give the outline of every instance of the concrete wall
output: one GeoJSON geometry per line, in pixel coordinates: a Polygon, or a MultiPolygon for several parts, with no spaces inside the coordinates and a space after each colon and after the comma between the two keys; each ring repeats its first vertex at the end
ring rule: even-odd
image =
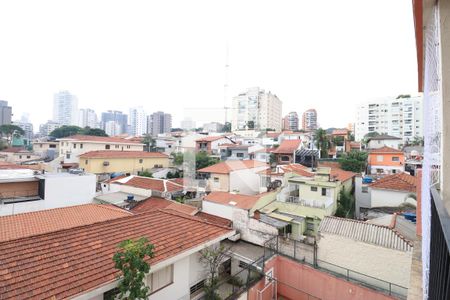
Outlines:
{"type": "Polygon", "coordinates": [[[396,207],[406,202],[416,205],[416,201],[411,199],[408,201],[406,201],[409,195],[413,194],[411,192],[407,192],[388,190],[376,189],[368,188],[371,195],[371,207],[380,207],[385,206],[392,207],[396,207]]]}
{"type": "Polygon", "coordinates": [[[54,176],[50,175],[45,177],[45,205],[46,209],[91,203],[96,194],[96,177],[94,174],[76,175],[69,175],[65,176],[60,174],[54,176]]]}
{"type": "Polygon", "coordinates": [[[386,281],[405,287],[409,287],[410,272],[412,252],[405,252],[374,245],[335,235],[325,233],[321,233],[318,243],[318,259],[330,263],[358,272],[386,281]]]}
{"type": "Polygon", "coordinates": [[[358,175],[355,179],[355,217],[359,217],[361,207],[368,208],[372,207],[371,206],[371,194],[369,191],[368,185],[362,183],[362,177],[358,175]],[[363,192],[363,187],[367,187],[367,192],[363,192]]]}
{"type": "Polygon", "coordinates": [[[143,171],[154,168],[155,165],[161,165],[166,169],[169,165],[169,157],[163,158],[80,158],[79,164],[80,168],[84,168],[87,172],[96,174],[105,173],[123,172],[124,173],[136,174],[141,171],[143,171]],[[104,161],[110,162],[108,166],[103,166],[104,161]],[[142,163],[140,163],[140,159],[142,159],[142,163]]]}
{"type": "Polygon", "coordinates": [[[266,241],[272,237],[278,235],[278,230],[274,227],[253,218],[249,217],[249,211],[237,208],[232,208],[232,214],[233,228],[241,234],[241,239],[257,245],[263,245],[265,241],[266,241]]]}
{"type": "Polygon", "coordinates": [[[233,220],[233,207],[226,205],[216,203],[204,200],[202,202],[202,211],[206,213],[221,217],[229,220],[233,220]]]}
{"type": "Polygon", "coordinates": [[[403,140],[401,139],[397,140],[371,140],[368,144],[368,148],[371,149],[378,149],[383,147],[384,146],[390,147],[396,149],[400,149],[400,145],[403,144],[403,140]]]}
{"type": "Polygon", "coordinates": [[[227,174],[221,174],[211,173],[210,177],[208,180],[208,184],[212,192],[213,191],[218,191],[229,192],[230,190],[230,183],[229,175],[227,174]],[[219,181],[217,182],[214,181],[214,178],[218,178],[219,181]]]}
{"type": "Polygon", "coordinates": [[[229,185],[230,187],[230,191],[237,191],[241,194],[248,195],[254,195],[259,193],[260,181],[260,175],[256,173],[265,169],[268,167],[257,167],[259,168],[246,169],[234,171],[230,173],[230,181],[229,185]]]}

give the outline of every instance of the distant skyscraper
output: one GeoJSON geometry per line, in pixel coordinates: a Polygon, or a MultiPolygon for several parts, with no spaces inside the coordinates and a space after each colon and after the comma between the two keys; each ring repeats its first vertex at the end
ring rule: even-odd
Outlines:
{"type": "Polygon", "coordinates": [[[283,129],[288,130],[294,131],[298,130],[299,125],[299,121],[298,114],[295,112],[291,112],[283,118],[283,129]]]}
{"type": "Polygon", "coordinates": [[[303,113],[302,120],[302,129],[306,131],[312,131],[317,129],[317,113],[315,109],[308,109],[303,113]]]}
{"type": "Polygon", "coordinates": [[[105,130],[106,132],[106,123],[110,121],[115,121],[120,127],[120,132],[119,132],[113,135],[116,135],[126,133],[128,132],[128,116],[120,111],[118,111],[108,110],[107,112],[103,112],[101,116],[101,128],[105,130]]]}
{"type": "Polygon", "coordinates": [[[233,107],[232,130],[238,130],[247,129],[252,127],[252,122],[254,129],[261,130],[270,128],[279,131],[282,129],[282,118],[281,114],[282,110],[282,103],[277,96],[270,92],[266,93],[263,89],[256,87],[249,89],[245,92],[233,98],[233,107]]]}
{"type": "Polygon", "coordinates": [[[132,108],[130,110],[129,119],[130,123],[131,135],[137,136],[141,136],[147,133],[147,120],[145,112],[142,106],[138,107],[132,108]]]}
{"type": "Polygon", "coordinates": [[[54,130],[62,126],[58,123],[50,120],[46,123],[40,125],[39,129],[39,133],[43,136],[49,136],[50,133],[54,130]]]}
{"type": "Polygon", "coordinates": [[[75,95],[72,94],[67,91],[60,91],[54,95],[53,110],[53,121],[58,123],[62,125],[78,125],[78,101],[75,95]]]}
{"type": "Polygon", "coordinates": [[[105,123],[105,127],[104,130],[106,134],[110,136],[114,136],[122,134],[122,130],[121,126],[117,121],[113,121],[111,120],[112,121],[108,121],[105,123]]]}
{"type": "Polygon", "coordinates": [[[0,125],[11,124],[12,108],[11,106],[8,106],[8,102],[3,100],[0,100],[0,125]]]}
{"type": "Polygon", "coordinates": [[[24,137],[29,140],[32,140],[34,136],[33,128],[33,124],[28,122],[15,121],[13,124],[23,129],[24,131],[24,137]]]}
{"type": "Polygon", "coordinates": [[[87,109],[80,109],[79,112],[79,126],[83,128],[86,127],[94,128],[98,128],[99,126],[98,122],[97,115],[93,109],[85,108],[87,109]]]}
{"type": "Polygon", "coordinates": [[[218,122],[211,122],[209,123],[205,123],[203,126],[203,131],[206,132],[222,132],[224,127],[224,125],[218,122]]]}
{"type": "Polygon", "coordinates": [[[195,121],[191,120],[193,119],[188,117],[181,121],[181,128],[184,130],[191,130],[196,128],[196,124],[195,121]]]}
{"type": "Polygon", "coordinates": [[[161,111],[158,111],[148,116],[147,121],[147,131],[150,135],[155,136],[159,134],[166,133],[170,133],[172,126],[172,118],[170,114],[165,113],[161,111]]]}

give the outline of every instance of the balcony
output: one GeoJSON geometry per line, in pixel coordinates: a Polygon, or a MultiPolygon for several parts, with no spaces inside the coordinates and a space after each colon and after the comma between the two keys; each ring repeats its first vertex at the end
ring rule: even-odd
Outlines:
{"type": "Polygon", "coordinates": [[[302,198],[295,196],[289,196],[285,202],[298,204],[304,206],[315,208],[327,209],[328,208],[333,205],[334,202],[332,198],[328,198],[324,201],[320,200],[300,199],[302,198]]]}

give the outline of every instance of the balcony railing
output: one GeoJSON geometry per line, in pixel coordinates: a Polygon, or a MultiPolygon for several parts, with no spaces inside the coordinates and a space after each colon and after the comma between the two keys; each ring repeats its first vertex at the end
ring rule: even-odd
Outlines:
{"type": "Polygon", "coordinates": [[[438,191],[434,187],[431,191],[431,216],[430,245],[430,259],[429,282],[429,289],[428,291],[429,299],[450,299],[450,217],[438,191]]]}
{"type": "Polygon", "coordinates": [[[298,197],[294,196],[289,196],[286,202],[298,204],[302,206],[306,206],[308,207],[325,209],[333,205],[333,199],[330,198],[324,201],[318,200],[312,200],[302,199],[298,197]]]}

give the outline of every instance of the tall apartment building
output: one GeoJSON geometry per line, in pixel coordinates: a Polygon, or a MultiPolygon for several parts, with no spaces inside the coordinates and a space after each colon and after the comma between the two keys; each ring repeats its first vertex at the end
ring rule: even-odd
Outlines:
{"type": "Polygon", "coordinates": [[[78,125],[78,101],[76,96],[72,94],[67,91],[60,91],[54,95],[53,110],[53,121],[58,123],[62,125],[78,125]]]}
{"type": "Polygon", "coordinates": [[[110,120],[112,121],[107,121],[104,126],[104,130],[107,135],[112,136],[120,135],[122,132],[121,125],[116,121],[110,120]]]}
{"type": "Polygon", "coordinates": [[[421,95],[412,97],[408,96],[393,98],[388,98],[373,100],[358,106],[357,111],[357,120],[355,124],[355,140],[359,141],[363,139],[366,134],[372,132],[376,132],[402,138],[404,141],[413,140],[415,136],[419,137],[423,137],[423,100],[421,95]]]}
{"type": "Polygon", "coordinates": [[[299,126],[299,120],[297,112],[290,112],[290,113],[286,115],[283,119],[283,130],[291,130],[293,131],[298,130],[299,126]]]}
{"type": "Polygon", "coordinates": [[[278,97],[270,92],[266,93],[263,89],[256,87],[255,88],[251,88],[246,91],[233,98],[232,126],[232,130],[239,130],[248,129],[249,123],[253,122],[254,129],[260,130],[269,128],[280,132],[282,128],[282,102],[278,97]]]}
{"type": "Polygon", "coordinates": [[[98,128],[99,126],[97,115],[93,109],[85,108],[87,109],[80,109],[79,112],[79,121],[78,126],[83,127],[81,128],[87,127],[94,128],[98,128]]]}
{"type": "MultiPolygon", "coordinates": [[[[128,116],[120,111],[108,110],[107,112],[103,112],[101,116],[101,128],[106,131],[106,126],[107,122],[112,121],[116,122],[120,128],[119,132],[115,133],[114,135],[122,134],[128,132],[128,116]]],[[[111,128],[111,125],[109,125],[109,128],[111,128]]],[[[113,131],[116,132],[116,130],[113,131]]]]}
{"type": "Polygon", "coordinates": [[[189,117],[187,117],[181,121],[180,125],[183,130],[191,130],[196,128],[196,122],[189,117]]]}
{"type": "Polygon", "coordinates": [[[40,125],[39,129],[39,133],[43,136],[49,136],[50,133],[54,130],[62,126],[58,123],[50,120],[46,122],[48,123],[42,124],[40,125]]]}
{"type": "Polygon", "coordinates": [[[316,130],[318,126],[317,123],[317,113],[315,109],[309,109],[305,111],[302,116],[302,129],[306,131],[312,131],[316,130]]]}
{"type": "Polygon", "coordinates": [[[11,106],[8,106],[8,102],[4,100],[0,100],[0,125],[11,124],[12,108],[11,106]]]}
{"type": "Polygon", "coordinates": [[[131,108],[129,114],[129,116],[130,134],[136,136],[141,136],[147,133],[147,120],[145,112],[142,106],[138,106],[140,107],[131,108]]]}
{"type": "Polygon", "coordinates": [[[161,111],[158,111],[148,116],[147,121],[147,133],[153,136],[157,136],[159,134],[166,133],[170,133],[172,126],[172,118],[170,114],[165,113],[161,111]]]}
{"type": "Polygon", "coordinates": [[[29,122],[15,121],[14,124],[15,125],[21,128],[24,132],[24,136],[27,140],[31,141],[33,138],[34,137],[33,124],[29,122]]]}

